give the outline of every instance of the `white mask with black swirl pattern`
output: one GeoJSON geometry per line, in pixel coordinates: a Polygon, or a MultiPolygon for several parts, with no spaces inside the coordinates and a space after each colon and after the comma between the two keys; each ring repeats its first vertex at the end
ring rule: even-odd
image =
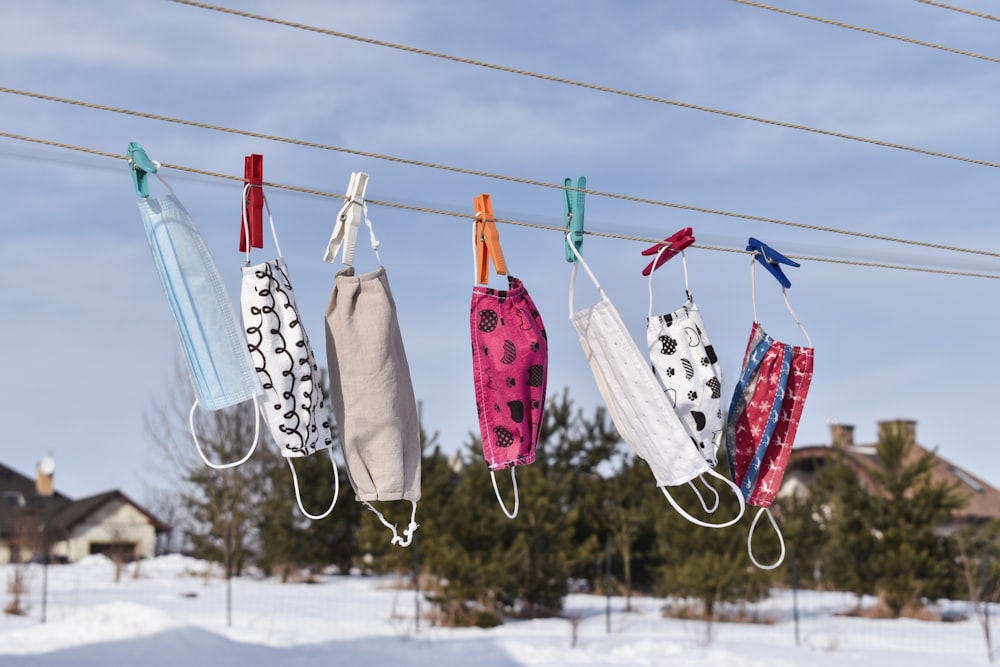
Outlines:
{"type": "Polygon", "coordinates": [[[300,320],[288,271],[277,241],[269,206],[268,215],[278,257],[274,260],[251,265],[249,261],[249,244],[247,244],[247,262],[242,271],[241,311],[251,358],[264,392],[259,408],[284,459],[303,457],[325,449],[329,451],[335,474],[335,492],[333,502],[324,514],[317,516],[310,515],[302,506],[297,477],[290,461],[297,500],[301,511],[310,518],[323,518],[332,510],[339,493],[339,479],[332,452],[334,442],[328,408],[323,398],[317,364],[305,330],[300,320]]]}

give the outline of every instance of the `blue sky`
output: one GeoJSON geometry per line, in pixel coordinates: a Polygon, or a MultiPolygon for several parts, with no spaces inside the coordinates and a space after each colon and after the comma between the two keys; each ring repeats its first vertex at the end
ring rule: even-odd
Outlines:
{"type": "MultiPolygon", "coordinates": [[[[583,174],[593,189],[816,225],[1000,252],[996,169],[590,91],[234,17],[168,2],[0,1],[0,86],[344,147],[554,183],[583,174]]],[[[1000,65],[789,17],[722,0],[490,2],[426,1],[310,2],[238,3],[240,9],[417,47],[716,108],[985,160],[1000,156],[995,117],[1000,104],[1000,65]]],[[[2,308],[3,432],[0,460],[27,473],[50,451],[57,460],[56,486],[73,497],[119,488],[142,501],[145,485],[160,478],[143,420],[173,391],[191,392],[173,379],[180,358],[177,335],[145,241],[128,172],[122,161],[0,138],[2,308]]],[[[857,441],[873,442],[879,419],[917,419],[919,441],[997,485],[1000,481],[995,424],[1000,281],[805,261],[791,276],[790,300],[816,346],[816,371],[796,444],[828,443],[828,422],[855,424],[857,441]]],[[[367,171],[369,198],[471,213],[473,196],[488,191],[498,217],[561,226],[562,206],[558,191],[276,143],[0,93],[0,131],[117,153],[136,140],[158,161],[241,176],[244,154],[263,153],[265,180],[343,193],[352,171],[367,171]]],[[[371,214],[399,309],[399,318],[426,424],[449,450],[458,447],[477,426],[468,345],[468,305],[473,281],[469,221],[373,206],[371,214]]],[[[586,220],[588,230],[660,238],[691,225],[700,244],[742,249],[751,235],[786,253],[1000,275],[998,260],[589,196],[586,220]]],[[[523,279],[545,319],[551,346],[550,395],[569,387],[574,401],[588,410],[601,400],[566,313],[569,270],[559,233],[500,225],[501,240],[512,274],[523,279]]],[[[321,261],[340,202],[273,189],[267,192],[304,321],[319,358],[323,359],[323,314],[336,268],[321,261]]],[[[786,8],[999,57],[1000,24],[907,0],[842,0],[836,3],[774,0],[786,8]]],[[[692,249],[688,253],[691,287],[723,366],[725,392],[731,393],[753,317],[747,255],[692,249]]],[[[239,184],[164,171],[197,223],[238,299],[239,184]]],[[[584,255],[641,344],[647,307],[641,243],[588,237],[584,255]]],[[[777,283],[758,271],[759,321],[775,337],[798,344],[804,340],[784,308],[777,283]]],[[[684,300],[680,265],[675,259],[656,274],[656,311],[672,311],[684,300]]],[[[376,266],[371,252],[359,241],[357,265],[362,271],[376,266]]],[[[963,7],[997,13],[987,0],[960,0],[963,7]]],[[[577,306],[598,298],[581,278],[577,306]]]]}

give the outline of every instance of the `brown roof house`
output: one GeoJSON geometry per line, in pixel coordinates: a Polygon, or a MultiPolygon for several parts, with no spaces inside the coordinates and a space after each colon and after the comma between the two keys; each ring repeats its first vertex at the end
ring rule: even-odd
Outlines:
{"type": "Polygon", "coordinates": [[[50,559],[73,562],[87,555],[100,553],[125,561],[154,556],[158,553],[157,544],[164,544],[171,528],[118,490],[109,491],[75,501],[51,488],[45,489],[41,476],[38,482],[0,463],[0,564],[44,558],[46,535],[49,545],[50,559]]]}
{"type": "MultiPolygon", "coordinates": [[[[899,419],[878,422],[879,438],[889,435],[901,434],[906,441],[913,446],[912,456],[916,457],[929,452],[934,456],[933,481],[954,484],[969,499],[964,506],[952,513],[952,520],[949,525],[939,526],[939,530],[947,532],[963,524],[1000,518],[1000,491],[972,473],[950,462],[918,444],[916,438],[916,421],[899,419]]],[[[877,454],[875,444],[858,444],[854,442],[854,426],[842,424],[831,424],[831,443],[827,445],[813,445],[794,448],[790,455],[780,495],[784,496],[805,491],[828,458],[835,454],[842,454],[844,462],[856,471],[863,482],[870,481],[869,471],[881,464],[877,454]]]]}

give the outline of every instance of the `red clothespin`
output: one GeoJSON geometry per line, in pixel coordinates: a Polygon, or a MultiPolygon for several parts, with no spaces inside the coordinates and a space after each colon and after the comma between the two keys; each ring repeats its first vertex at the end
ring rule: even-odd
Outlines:
{"type": "Polygon", "coordinates": [[[484,193],[474,198],[475,216],[475,237],[477,280],[477,284],[486,284],[489,280],[489,264],[491,257],[497,275],[506,275],[507,271],[496,227],[490,195],[484,193]]]}
{"type": "Polygon", "coordinates": [[[257,248],[263,248],[263,192],[262,188],[263,178],[263,156],[259,154],[252,154],[245,157],[244,189],[249,184],[243,203],[244,209],[240,229],[240,244],[239,249],[242,253],[247,251],[246,227],[249,226],[249,235],[250,247],[257,248]]]}
{"type": "Polygon", "coordinates": [[[671,258],[675,256],[695,242],[695,238],[692,233],[692,228],[688,227],[680,230],[658,243],[641,252],[643,256],[657,255],[665,246],[669,248],[662,253],[659,258],[652,261],[643,269],[642,276],[648,276],[654,271],[671,258]]]}

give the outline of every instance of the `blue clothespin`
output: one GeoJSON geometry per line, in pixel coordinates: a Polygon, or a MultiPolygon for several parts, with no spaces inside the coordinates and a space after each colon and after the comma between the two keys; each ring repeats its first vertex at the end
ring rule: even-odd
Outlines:
{"type": "Polygon", "coordinates": [[[791,284],[790,280],[786,277],[779,265],[784,264],[793,267],[800,267],[799,263],[789,259],[766,244],[750,236],[746,250],[754,253],[754,258],[764,266],[778,281],[785,288],[790,288],[791,284]]]}
{"type": "Polygon", "coordinates": [[[156,173],[158,169],[158,165],[151,160],[147,155],[143,147],[137,142],[129,142],[127,149],[128,162],[131,169],[133,180],[137,194],[142,198],[149,198],[149,187],[147,175],[151,173],[156,173]]]}
{"type": "MultiPolygon", "coordinates": [[[[572,232],[572,242],[577,251],[582,254],[582,248],[584,233],[584,216],[585,198],[586,176],[579,176],[576,185],[577,191],[565,190],[564,210],[566,221],[566,230],[572,232]]],[[[576,262],[576,257],[567,239],[565,247],[566,262],[576,262]]],[[[563,185],[567,188],[574,188],[572,178],[566,178],[563,185]]]]}

